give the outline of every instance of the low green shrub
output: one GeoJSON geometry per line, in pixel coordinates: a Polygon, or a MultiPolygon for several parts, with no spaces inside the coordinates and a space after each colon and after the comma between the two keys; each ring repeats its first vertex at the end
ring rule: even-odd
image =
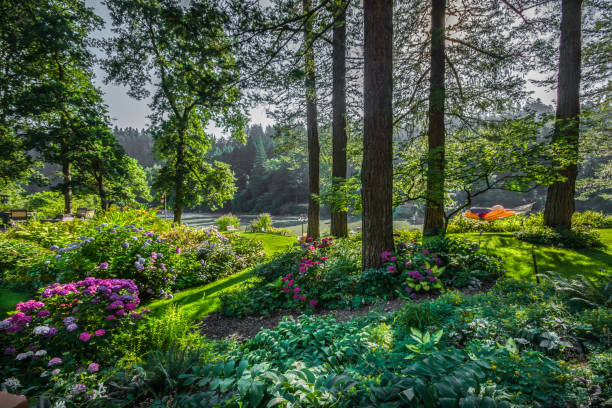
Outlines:
{"type": "Polygon", "coordinates": [[[598,248],[603,246],[603,243],[599,240],[599,231],[576,227],[571,230],[555,229],[544,226],[539,226],[515,232],[515,237],[520,240],[535,244],[550,245],[561,247],[578,249],[583,248],[598,248]]]}
{"type": "Polygon", "coordinates": [[[595,229],[612,228],[612,215],[607,215],[602,212],[586,211],[582,213],[575,212],[572,217],[572,227],[582,227],[590,229],[595,229]]]}
{"type": "Polygon", "coordinates": [[[257,219],[251,222],[250,226],[251,232],[265,232],[272,228],[272,219],[269,213],[261,213],[257,219]]]}
{"type": "MultiPolygon", "coordinates": [[[[447,233],[489,232],[516,232],[524,230],[529,230],[544,226],[543,214],[539,212],[526,215],[514,215],[514,216],[489,222],[472,219],[459,214],[450,220],[447,227],[447,233]]],[[[586,211],[582,213],[575,212],[572,217],[572,228],[593,229],[612,228],[612,215],[607,215],[602,212],[586,211]]]]}
{"type": "Polygon", "coordinates": [[[566,278],[554,272],[549,272],[538,275],[552,283],[556,290],[565,294],[574,302],[593,307],[612,307],[612,276],[607,276],[597,280],[593,280],[581,274],[577,274],[572,278],[566,278]]]}
{"type": "Polygon", "coordinates": [[[468,218],[460,214],[451,219],[447,226],[447,233],[489,232],[515,232],[527,228],[544,225],[542,212],[526,215],[515,215],[510,217],[489,222],[468,218]]]}
{"type": "Polygon", "coordinates": [[[229,226],[230,226],[236,229],[240,229],[240,221],[237,217],[233,216],[231,213],[218,218],[217,217],[216,223],[220,231],[227,231],[229,226]]]}
{"type": "MultiPolygon", "coordinates": [[[[35,243],[27,241],[12,238],[6,239],[3,236],[0,240],[0,253],[3,255],[0,258],[0,278],[3,282],[3,286],[20,287],[30,287],[30,279],[36,279],[36,276],[30,276],[30,269],[31,265],[37,264],[48,258],[53,252],[35,243]]],[[[41,281],[35,286],[42,286],[41,281]]]]}

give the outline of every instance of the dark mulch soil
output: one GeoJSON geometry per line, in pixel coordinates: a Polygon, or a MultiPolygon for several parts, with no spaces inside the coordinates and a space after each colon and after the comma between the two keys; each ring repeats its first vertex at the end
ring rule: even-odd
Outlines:
{"type": "MultiPolygon", "coordinates": [[[[200,322],[201,333],[212,339],[225,339],[230,338],[242,342],[254,336],[263,328],[268,329],[275,328],[278,324],[285,316],[294,319],[303,314],[303,312],[287,309],[281,309],[268,316],[262,316],[258,315],[239,318],[225,316],[219,313],[215,313],[208,316],[200,322]]],[[[372,311],[384,312],[388,312],[399,309],[405,300],[398,298],[354,309],[319,309],[314,312],[315,315],[328,315],[333,314],[338,321],[347,321],[353,318],[366,315],[372,311]]]]}
{"type": "MultiPolygon", "coordinates": [[[[285,309],[275,311],[269,316],[254,315],[242,318],[230,317],[217,313],[209,315],[200,322],[200,332],[210,339],[233,339],[239,342],[243,342],[253,337],[262,329],[274,329],[285,316],[294,319],[304,313],[296,310],[285,309]]],[[[400,309],[406,300],[398,297],[390,300],[384,301],[354,309],[319,309],[315,311],[314,315],[328,315],[333,314],[338,321],[347,321],[357,317],[366,315],[372,311],[383,312],[390,312],[400,309]]],[[[421,293],[412,301],[419,302],[437,298],[439,293],[421,293]]],[[[472,294],[489,290],[493,286],[494,282],[486,283],[481,289],[465,289],[461,291],[467,294],[472,294]]]]}
{"type": "MultiPolygon", "coordinates": [[[[213,313],[200,321],[200,332],[210,339],[233,339],[239,342],[243,342],[253,337],[262,329],[274,329],[285,316],[295,319],[304,312],[288,309],[275,310],[270,316],[255,315],[241,318],[225,316],[219,313],[213,313]]],[[[313,314],[323,316],[333,314],[339,322],[343,322],[360,316],[364,316],[373,311],[386,313],[400,309],[407,300],[400,298],[396,298],[353,309],[318,309],[313,314]]],[[[477,289],[471,288],[464,288],[460,292],[471,295],[481,292],[487,292],[495,284],[495,280],[488,282],[484,282],[482,287],[477,289]]],[[[436,292],[418,294],[412,301],[420,302],[437,298],[440,294],[436,292]]]]}

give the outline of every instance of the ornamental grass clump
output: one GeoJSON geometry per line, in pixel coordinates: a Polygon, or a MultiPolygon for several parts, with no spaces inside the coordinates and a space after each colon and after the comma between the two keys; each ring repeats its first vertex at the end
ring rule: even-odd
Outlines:
{"type": "Polygon", "coordinates": [[[140,321],[150,310],[141,308],[138,288],[132,280],[122,279],[101,279],[90,277],[83,280],[64,284],[56,283],[41,290],[40,297],[17,304],[15,312],[7,319],[0,321],[0,343],[4,345],[0,353],[0,361],[3,367],[13,370],[23,379],[30,381],[29,376],[44,378],[66,371],[74,372],[85,367],[91,372],[97,372],[104,361],[113,361],[113,348],[109,346],[113,336],[140,321]]]}

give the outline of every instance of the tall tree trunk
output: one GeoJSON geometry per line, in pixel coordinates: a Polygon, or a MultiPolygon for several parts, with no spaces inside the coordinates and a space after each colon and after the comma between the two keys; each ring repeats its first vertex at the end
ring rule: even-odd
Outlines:
{"type": "MultiPolygon", "coordinates": [[[[319,180],[319,161],[320,151],[318,134],[315,65],[313,44],[312,19],[308,19],[305,25],[304,32],[304,44],[306,48],[304,57],[305,71],[306,113],[306,122],[308,145],[309,181],[308,223],[307,236],[317,238],[320,234],[319,224],[320,208],[318,199],[320,191],[319,180]]],[[[303,0],[303,9],[304,13],[309,12],[311,5],[311,0],[303,0]]]]}
{"type": "Polygon", "coordinates": [[[425,215],[423,229],[423,236],[429,236],[440,235],[444,233],[444,212],[445,128],[444,120],[445,108],[445,44],[444,37],[446,0],[432,0],[431,25],[430,78],[428,123],[428,158],[425,215]]]}
{"type": "Polygon", "coordinates": [[[101,209],[105,212],[108,208],[108,204],[107,199],[106,192],[104,188],[104,180],[102,171],[102,167],[99,162],[96,166],[97,167],[96,178],[97,183],[98,187],[98,194],[100,199],[101,209]]]}
{"type": "Polygon", "coordinates": [[[184,183],[185,159],[184,154],[185,148],[184,137],[182,133],[179,138],[179,143],[177,153],[177,163],[175,187],[174,214],[173,223],[180,225],[182,221],[183,206],[184,200],[184,183]]]}
{"type": "MultiPolygon", "coordinates": [[[[346,181],[347,163],[346,149],[347,143],[346,120],[346,27],[345,23],[346,13],[345,8],[347,3],[341,2],[338,6],[339,10],[335,18],[335,24],[333,30],[332,61],[332,183],[338,188],[346,181]]],[[[347,212],[337,210],[332,204],[330,234],[336,237],[344,237],[348,236],[347,212]]]]}
{"type": "Polygon", "coordinates": [[[564,181],[558,181],[549,186],[544,211],[544,221],[547,226],[557,228],[570,229],[572,215],[575,210],[574,195],[578,169],[577,164],[579,144],[580,89],[581,71],[581,10],[582,0],[562,0],[561,33],[559,52],[559,65],[557,91],[556,121],[553,136],[553,142],[565,142],[571,150],[572,163],[561,171],[564,181]]]}
{"type": "Polygon", "coordinates": [[[388,0],[364,0],[364,120],[362,182],[363,229],[362,240],[362,263],[364,269],[381,266],[381,253],[394,247],[393,236],[392,203],[393,171],[392,165],[393,149],[392,89],[393,85],[392,76],[393,2],[388,0]]]}
{"type": "Polygon", "coordinates": [[[67,214],[71,214],[73,209],[72,204],[72,175],[71,171],[72,169],[72,165],[70,161],[64,159],[62,162],[63,188],[65,206],[64,213],[67,214]]]}

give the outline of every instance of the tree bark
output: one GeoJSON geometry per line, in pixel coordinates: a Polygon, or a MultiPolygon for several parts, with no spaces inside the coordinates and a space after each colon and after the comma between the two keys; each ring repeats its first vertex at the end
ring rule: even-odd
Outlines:
{"type": "MultiPolygon", "coordinates": [[[[345,2],[341,2],[338,7],[341,9],[335,17],[335,24],[333,30],[332,59],[332,182],[338,193],[338,188],[343,185],[346,180],[347,164],[346,148],[347,144],[346,117],[346,29],[345,20],[346,16],[345,7],[345,2]]],[[[347,237],[348,231],[347,212],[338,210],[332,204],[330,234],[336,237],[347,237]]]]}
{"type": "MultiPolygon", "coordinates": [[[[309,183],[308,222],[307,234],[309,237],[318,238],[320,234],[319,219],[320,213],[319,196],[320,192],[319,171],[319,161],[320,151],[318,134],[315,65],[313,44],[312,19],[308,19],[304,28],[304,39],[305,51],[304,55],[305,75],[306,109],[306,122],[308,145],[309,183]]],[[[310,10],[311,4],[311,0],[303,0],[303,10],[305,14],[310,10]]]]}
{"type": "Polygon", "coordinates": [[[63,188],[64,197],[65,205],[64,214],[72,214],[73,207],[72,204],[72,175],[71,171],[72,169],[72,165],[70,161],[64,159],[62,162],[63,188]]]}
{"type": "Polygon", "coordinates": [[[182,221],[183,206],[184,200],[184,183],[185,159],[184,154],[185,148],[184,137],[182,133],[179,137],[179,143],[177,147],[177,153],[175,190],[174,211],[174,216],[173,223],[180,225],[182,221]]]}
{"type": "Polygon", "coordinates": [[[562,0],[561,33],[559,52],[559,65],[557,91],[556,119],[552,142],[565,142],[571,151],[570,156],[571,164],[562,169],[560,173],[566,180],[556,182],[549,186],[544,211],[544,221],[547,226],[555,228],[571,229],[571,220],[575,207],[574,196],[578,169],[577,164],[579,144],[580,91],[581,69],[581,12],[582,0],[562,0]]]}
{"type": "Polygon", "coordinates": [[[445,44],[444,39],[446,0],[432,0],[431,23],[430,77],[428,123],[428,156],[425,217],[423,228],[423,236],[429,236],[440,235],[444,234],[444,213],[445,129],[444,119],[445,111],[445,44]]]}
{"type": "Polygon", "coordinates": [[[392,76],[393,2],[388,0],[364,0],[364,120],[362,182],[363,229],[362,240],[362,261],[363,269],[379,267],[381,263],[381,252],[394,249],[393,235],[392,204],[393,171],[392,164],[393,155],[392,76]]]}
{"type": "Polygon", "coordinates": [[[106,192],[104,188],[104,183],[103,185],[104,180],[102,172],[102,167],[98,162],[97,167],[96,179],[98,187],[98,193],[100,200],[101,208],[104,212],[108,209],[108,204],[106,194],[106,192]]]}

